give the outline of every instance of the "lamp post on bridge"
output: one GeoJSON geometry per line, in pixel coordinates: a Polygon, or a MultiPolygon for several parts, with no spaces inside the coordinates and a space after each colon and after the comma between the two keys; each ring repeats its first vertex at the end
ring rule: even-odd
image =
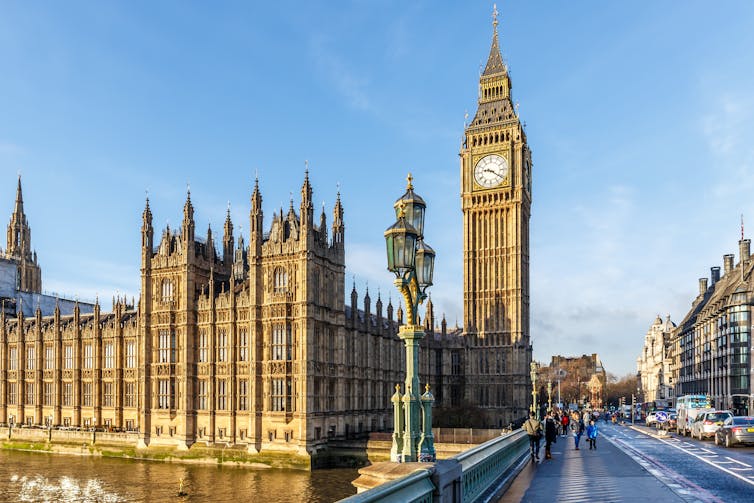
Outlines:
{"type": "Polygon", "coordinates": [[[537,376],[537,362],[532,361],[530,365],[530,376],[532,383],[532,402],[531,411],[534,412],[538,419],[537,396],[536,384],[537,376]]]}
{"type": "Polygon", "coordinates": [[[419,368],[419,342],[424,336],[417,309],[427,296],[426,291],[432,284],[435,253],[423,240],[424,221],[426,206],[424,200],[413,191],[412,177],[409,172],[406,193],[394,203],[397,221],[385,231],[388,270],[396,275],[394,283],[405,300],[407,318],[406,323],[399,328],[399,337],[405,342],[406,366],[405,393],[401,396],[400,385],[396,385],[396,391],[391,399],[394,409],[394,428],[391,461],[401,462],[434,461],[436,456],[433,443],[431,410],[434,400],[427,383],[425,394],[421,395],[418,372],[419,368]]]}
{"type": "Polygon", "coordinates": [[[551,378],[549,379],[548,380],[547,386],[548,400],[548,412],[552,410],[552,382],[551,378]]]}

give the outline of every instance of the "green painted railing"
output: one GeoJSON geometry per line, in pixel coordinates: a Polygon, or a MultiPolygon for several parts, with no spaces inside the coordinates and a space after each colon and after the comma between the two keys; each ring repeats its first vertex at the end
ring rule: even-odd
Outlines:
{"type": "Polygon", "coordinates": [[[436,464],[343,500],[348,503],[391,502],[405,502],[432,503],[438,501],[460,503],[470,503],[479,501],[504,487],[503,481],[513,479],[522,465],[522,461],[528,456],[529,443],[527,434],[522,430],[517,430],[484,443],[449,459],[440,461],[436,464]]]}
{"type": "Polygon", "coordinates": [[[522,429],[489,441],[453,457],[462,465],[462,502],[467,503],[473,502],[494,486],[497,481],[517,464],[528,450],[529,446],[528,436],[522,429]]]}
{"type": "Polygon", "coordinates": [[[363,492],[342,500],[341,503],[361,503],[374,502],[397,503],[432,503],[435,487],[431,480],[431,472],[428,470],[419,470],[404,477],[385,483],[367,491],[363,492]]]}

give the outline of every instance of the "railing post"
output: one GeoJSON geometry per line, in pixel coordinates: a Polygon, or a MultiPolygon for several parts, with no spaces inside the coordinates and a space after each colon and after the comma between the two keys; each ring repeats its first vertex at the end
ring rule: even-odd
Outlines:
{"type": "Polygon", "coordinates": [[[462,501],[462,466],[456,459],[446,459],[437,461],[432,471],[431,479],[435,489],[433,496],[433,503],[456,503],[462,501]]]}

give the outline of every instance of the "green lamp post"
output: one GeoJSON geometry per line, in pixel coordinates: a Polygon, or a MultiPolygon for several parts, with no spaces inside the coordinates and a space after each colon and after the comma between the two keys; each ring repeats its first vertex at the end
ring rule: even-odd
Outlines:
{"type": "Polygon", "coordinates": [[[393,398],[395,431],[393,435],[393,445],[391,451],[391,461],[405,462],[422,461],[435,461],[435,456],[431,428],[431,410],[434,400],[429,390],[422,396],[419,384],[419,342],[424,336],[417,312],[419,305],[427,298],[426,291],[432,283],[435,253],[423,240],[424,221],[426,206],[424,200],[413,191],[412,178],[409,173],[406,193],[394,203],[397,221],[385,231],[388,270],[396,275],[394,283],[405,301],[407,318],[405,324],[399,328],[399,337],[405,342],[406,360],[406,370],[405,391],[401,399],[397,399],[401,389],[397,388],[393,398]]]}

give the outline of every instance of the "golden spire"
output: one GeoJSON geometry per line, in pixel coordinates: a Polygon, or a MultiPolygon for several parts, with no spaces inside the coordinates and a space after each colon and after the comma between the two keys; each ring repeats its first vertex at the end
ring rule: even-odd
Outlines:
{"type": "Polygon", "coordinates": [[[413,187],[412,182],[413,178],[410,172],[409,171],[407,178],[406,177],[407,183],[407,190],[413,190],[413,187]]]}
{"type": "Polygon", "coordinates": [[[498,20],[498,15],[499,13],[497,9],[496,4],[493,4],[493,16],[492,14],[493,20],[493,27],[495,32],[497,32],[498,20]]]}

